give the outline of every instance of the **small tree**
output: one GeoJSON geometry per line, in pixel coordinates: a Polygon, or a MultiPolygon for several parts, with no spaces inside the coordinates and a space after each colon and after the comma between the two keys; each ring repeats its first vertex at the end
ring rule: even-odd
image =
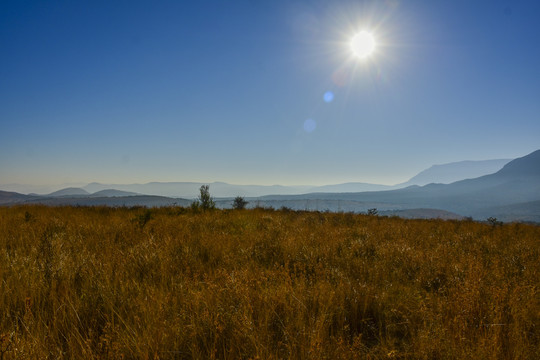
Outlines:
{"type": "Polygon", "coordinates": [[[487,221],[490,225],[495,226],[499,226],[503,224],[503,222],[498,220],[494,217],[491,217],[487,218],[487,221]]]}
{"type": "Polygon", "coordinates": [[[378,210],[375,208],[371,208],[367,210],[367,215],[373,216],[377,216],[378,214],[378,210]]]}
{"type": "Polygon", "coordinates": [[[209,189],[209,185],[202,185],[200,188],[200,194],[197,200],[195,201],[191,204],[191,208],[194,210],[198,210],[199,208],[204,211],[205,210],[215,209],[215,203],[213,199],[210,195],[209,189]]]}
{"type": "Polygon", "coordinates": [[[238,196],[234,199],[233,204],[233,209],[241,210],[245,208],[248,203],[243,197],[239,196],[238,196]]]}

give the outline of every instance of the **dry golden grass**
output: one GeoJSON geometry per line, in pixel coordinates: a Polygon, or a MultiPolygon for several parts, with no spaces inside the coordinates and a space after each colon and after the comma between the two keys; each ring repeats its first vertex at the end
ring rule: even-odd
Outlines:
{"type": "Polygon", "coordinates": [[[182,208],[142,209],[27,207],[0,208],[0,359],[132,359],[480,359],[534,359],[540,352],[539,227],[520,224],[493,226],[471,222],[412,220],[357,215],[263,210],[193,212],[182,208]]]}

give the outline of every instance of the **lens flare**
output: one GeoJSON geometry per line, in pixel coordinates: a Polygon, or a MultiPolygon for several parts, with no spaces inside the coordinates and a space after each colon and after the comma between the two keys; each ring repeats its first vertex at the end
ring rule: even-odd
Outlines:
{"type": "Polygon", "coordinates": [[[325,102],[328,103],[332,102],[334,99],[334,93],[331,91],[326,91],[323,97],[325,102]]]}

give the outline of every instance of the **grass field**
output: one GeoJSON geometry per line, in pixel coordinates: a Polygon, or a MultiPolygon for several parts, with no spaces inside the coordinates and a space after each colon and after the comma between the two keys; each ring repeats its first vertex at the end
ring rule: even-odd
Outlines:
{"type": "Polygon", "coordinates": [[[181,208],[148,209],[20,206],[0,209],[0,359],[286,359],[534,359],[540,352],[540,227],[521,224],[491,225],[465,221],[411,220],[363,215],[263,210],[221,210],[198,212],[181,208]]]}

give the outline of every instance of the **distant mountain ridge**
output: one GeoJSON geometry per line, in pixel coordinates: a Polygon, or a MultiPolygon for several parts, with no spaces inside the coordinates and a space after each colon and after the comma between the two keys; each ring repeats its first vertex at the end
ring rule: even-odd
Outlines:
{"type": "Polygon", "coordinates": [[[312,187],[306,186],[287,186],[275,185],[271,186],[255,185],[239,185],[229,184],[222,182],[205,183],[195,182],[152,182],[144,184],[103,184],[93,182],[83,188],[91,193],[107,189],[114,189],[124,191],[150,195],[170,197],[193,198],[198,197],[200,186],[209,184],[212,195],[216,197],[251,196],[258,196],[262,194],[296,194],[306,192],[312,187]]]}
{"type": "Polygon", "coordinates": [[[438,165],[434,165],[427,169],[422,171],[403,184],[399,184],[405,187],[412,185],[418,185],[422,186],[432,183],[437,183],[448,184],[461,180],[475,178],[494,173],[500,170],[513,159],[495,159],[493,160],[471,161],[469,160],[438,165]]]}
{"type": "Polygon", "coordinates": [[[313,200],[324,201],[330,200],[337,201],[353,201],[368,204],[378,204],[378,208],[384,210],[422,208],[441,209],[449,211],[465,216],[472,216],[479,218],[491,215],[495,208],[501,209],[507,206],[513,207],[514,211],[518,211],[517,207],[540,222],[540,215],[533,212],[536,207],[529,205],[533,202],[540,200],[540,149],[528,155],[511,161],[496,173],[475,178],[458,181],[450,184],[430,184],[423,186],[413,186],[401,189],[375,192],[345,193],[313,193],[295,196],[265,196],[260,199],[268,201],[290,200],[303,201],[313,200]],[[532,210],[526,212],[525,206],[532,210]]]}
{"type": "MultiPolygon", "coordinates": [[[[277,208],[284,207],[302,210],[319,210],[364,212],[371,208],[377,208],[380,214],[392,214],[407,217],[438,217],[450,219],[462,216],[471,216],[478,220],[493,216],[509,221],[514,220],[540,222],[540,149],[525,156],[509,161],[500,169],[494,173],[470,179],[465,179],[448,184],[432,183],[422,186],[415,185],[397,189],[390,186],[360,183],[351,183],[314,187],[286,187],[280,186],[234,185],[218,182],[210,184],[210,190],[219,208],[230,208],[234,196],[240,195],[250,202],[249,207],[266,206],[277,208]],[[259,192],[271,193],[264,196],[248,196],[259,192]],[[358,189],[367,189],[367,191],[354,191],[358,189]],[[301,195],[293,192],[304,191],[301,195]]],[[[0,191],[0,205],[23,204],[71,205],[148,206],[158,206],[173,205],[188,206],[197,195],[201,183],[162,183],[154,182],[146,184],[118,185],[121,189],[98,183],[89,184],[82,188],[68,188],[45,195],[25,195],[14,192],[0,191]],[[179,189],[188,192],[188,196],[165,196],[145,193],[144,189],[153,189],[157,191],[178,193],[179,189]],[[143,189],[143,191],[129,191],[125,188],[143,189]]]]}
{"type": "Polygon", "coordinates": [[[313,192],[352,192],[375,191],[381,191],[393,189],[395,188],[395,186],[375,184],[368,183],[354,182],[347,183],[331,185],[326,185],[314,187],[308,191],[313,192]]]}
{"type": "Polygon", "coordinates": [[[132,192],[122,191],[114,189],[107,189],[99,191],[98,191],[91,194],[90,197],[119,197],[134,196],[143,195],[138,193],[132,192]]]}
{"type": "MultiPolygon", "coordinates": [[[[414,185],[425,185],[431,183],[450,183],[454,181],[472,178],[493,173],[501,169],[510,160],[502,159],[475,161],[465,161],[432,166],[416,175],[406,182],[395,185],[389,185],[355,182],[317,186],[308,185],[290,186],[274,185],[270,186],[258,185],[240,185],[217,182],[210,183],[211,191],[214,197],[229,197],[236,196],[253,197],[269,195],[294,195],[310,193],[341,193],[375,191],[381,191],[398,189],[414,185]]],[[[40,192],[40,187],[33,185],[23,185],[11,184],[0,186],[1,190],[29,194],[46,194],[50,196],[83,196],[103,191],[119,191],[116,196],[123,196],[141,194],[171,197],[194,198],[198,195],[200,186],[209,183],[197,182],[152,182],[141,184],[105,184],[94,182],[80,186],[69,186],[53,192],[48,191],[40,192]]],[[[47,186],[42,189],[50,189],[52,186],[47,186]]]]}
{"type": "Polygon", "coordinates": [[[91,194],[85,190],[81,188],[69,187],[70,188],[65,188],[51,193],[46,196],[54,197],[75,196],[87,196],[91,194]]]}
{"type": "MultiPolygon", "coordinates": [[[[295,195],[309,193],[337,193],[383,191],[403,188],[415,185],[422,186],[431,183],[440,183],[447,184],[455,181],[472,178],[493,173],[499,170],[506,164],[512,160],[509,159],[497,159],[481,161],[464,161],[433,166],[421,172],[404,183],[393,185],[386,185],[357,182],[316,186],[303,185],[297,186],[290,186],[274,185],[270,186],[256,185],[238,185],[221,182],[214,182],[209,184],[213,195],[217,197],[227,197],[238,196],[253,197],[271,195],[295,195]]],[[[108,188],[137,193],[161,196],[193,198],[197,196],[200,186],[208,183],[192,182],[152,182],[144,184],[103,184],[94,182],[82,187],[87,191],[91,193],[108,188]]]]}
{"type": "Polygon", "coordinates": [[[498,171],[499,176],[516,176],[517,173],[521,176],[529,176],[536,177],[540,176],[540,149],[528,155],[514,160],[513,160],[505,165],[500,171],[498,171]]]}
{"type": "Polygon", "coordinates": [[[20,194],[20,193],[4,191],[0,191],[0,205],[8,205],[17,203],[25,201],[33,198],[33,196],[29,195],[20,194]]]}

